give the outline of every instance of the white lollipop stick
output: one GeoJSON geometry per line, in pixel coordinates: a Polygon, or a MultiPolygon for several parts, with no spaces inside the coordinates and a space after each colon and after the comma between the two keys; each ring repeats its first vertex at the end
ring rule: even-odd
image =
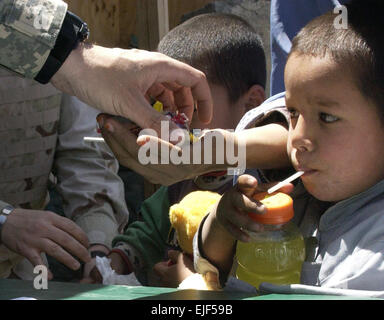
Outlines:
{"type": "Polygon", "coordinates": [[[88,142],[105,142],[104,139],[105,138],[99,137],[85,137],[84,136],[83,141],[88,142]]]}
{"type": "Polygon", "coordinates": [[[267,190],[268,194],[270,194],[276,191],[288,183],[293,181],[298,178],[305,173],[303,172],[305,171],[299,171],[297,172],[283,181],[274,186],[267,190]]]}

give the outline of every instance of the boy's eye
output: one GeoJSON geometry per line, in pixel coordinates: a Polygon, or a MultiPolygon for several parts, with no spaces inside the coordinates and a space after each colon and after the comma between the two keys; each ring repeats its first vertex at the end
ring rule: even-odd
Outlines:
{"type": "Polygon", "coordinates": [[[338,121],[339,119],[338,117],[325,113],[320,113],[319,118],[320,116],[321,121],[325,122],[326,123],[332,123],[338,121]]]}

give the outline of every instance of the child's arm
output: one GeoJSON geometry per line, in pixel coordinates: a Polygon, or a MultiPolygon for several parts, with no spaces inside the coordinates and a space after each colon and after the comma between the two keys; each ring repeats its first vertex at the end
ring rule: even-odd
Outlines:
{"type": "Polygon", "coordinates": [[[244,175],[239,177],[238,183],[230,190],[224,194],[219,202],[212,210],[204,222],[201,231],[201,239],[200,248],[202,255],[218,268],[221,273],[227,275],[232,267],[236,240],[249,241],[249,236],[243,231],[244,229],[257,231],[257,224],[247,216],[246,212],[255,212],[257,215],[263,213],[264,209],[252,200],[249,199],[256,190],[257,186],[257,180],[253,177],[248,175],[244,175]]]}
{"type": "Polygon", "coordinates": [[[277,123],[272,123],[234,133],[239,141],[245,141],[246,145],[246,168],[273,169],[287,167],[291,165],[286,148],[288,133],[288,129],[283,124],[277,123]]]}
{"type": "Polygon", "coordinates": [[[130,224],[126,229],[124,233],[115,237],[113,241],[113,249],[111,255],[111,267],[117,272],[128,273],[134,271],[139,280],[146,283],[148,273],[152,273],[152,268],[155,263],[164,259],[164,255],[166,250],[166,243],[169,231],[171,227],[168,214],[170,205],[167,187],[162,187],[149,198],[144,201],[140,208],[141,214],[141,219],[130,224]]]}
{"type": "MultiPolygon", "coordinates": [[[[212,156],[212,162],[208,163],[201,161],[201,164],[193,164],[193,153],[195,149],[191,148],[190,161],[188,165],[184,163],[173,164],[170,158],[163,158],[173,154],[178,154],[180,148],[160,139],[156,137],[143,135],[139,137],[137,141],[140,145],[136,143],[136,138],[123,123],[119,122],[116,118],[110,117],[105,120],[105,124],[110,124],[114,129],[113,133],[107,133],[113,137],[113,143],[109,142],[109,145],[116,155],[120,163],[128,167],[137,172],[153,183],[159,183],[163,185],[170,185],[182,180],[191,179],[199,175],[214,171],[220,171],[225,170],[232,165],[236,167],[238,164],[229,163],[231,159],[226,158],[224,153],[224,163],[216,164],[216,139],[213,139],[212,148],[205,149],[204,141],[210,136],[207,133],[201,140],[201,155],[205,152],[210,152],[212,156]],[[140,163],[139,150],[145,142],[150,144],[146,147],[154,153],[158,150],[169,150],[169,153],[157,154],[151,155],[151,159],[155,158],[157,163],[140,163]]],[[[234,150],[238,150],[238,146],[239,142],[246,144],[246,150],[245,155],[247,168],[257,168],[264,169],[285,167],[290,165],[286,149],[286,145],[288,130],[284,125],[278,123],[274,123],[238,132],[232,132],[220,129],[210,130],[215,137],[223,137],[225,144],[229,141],[235,141],[234,150]]]]}

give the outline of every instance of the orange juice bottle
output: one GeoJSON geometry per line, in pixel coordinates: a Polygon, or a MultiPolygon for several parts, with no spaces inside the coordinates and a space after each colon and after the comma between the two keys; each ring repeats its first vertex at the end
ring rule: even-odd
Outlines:
{"type": "Polygon", "coordinates": [[[236,251],[237,268],[236,273],[237,278],[249,283],[258,288],[261,282],[267,282],[275,284],[285,284],[300,283],[300,277],[302,264],[305,258],[305,251],[304,240],[298,228],[291,220],[294,214],[293,207],[293,202],[290,196],[279,192],[270,194],[260,193],[255,195],[254,199],[258,200],[266,206],[267,210],[266,214],[260,214],[248,213],[251,218],[263,226],[263,230],[259,232],[248,232],[251,238],[251,242],[247,243],[238,241],[236,251]]]}

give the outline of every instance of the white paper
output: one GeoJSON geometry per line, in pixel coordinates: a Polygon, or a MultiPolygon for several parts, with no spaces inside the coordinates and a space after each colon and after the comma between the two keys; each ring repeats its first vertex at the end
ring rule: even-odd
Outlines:
{"type": "Polygon", "coordinates": [[[127,275],[120,275],[118,274],[111,268],[110,261],[111,260],[106,257],[102,257],[96,256],[96,266],[100,273],[103,279],[103,284],[106,285],[120,285],[137,286],[141,286],[140,282],[138,281],[133,272],[127,275]]]}

